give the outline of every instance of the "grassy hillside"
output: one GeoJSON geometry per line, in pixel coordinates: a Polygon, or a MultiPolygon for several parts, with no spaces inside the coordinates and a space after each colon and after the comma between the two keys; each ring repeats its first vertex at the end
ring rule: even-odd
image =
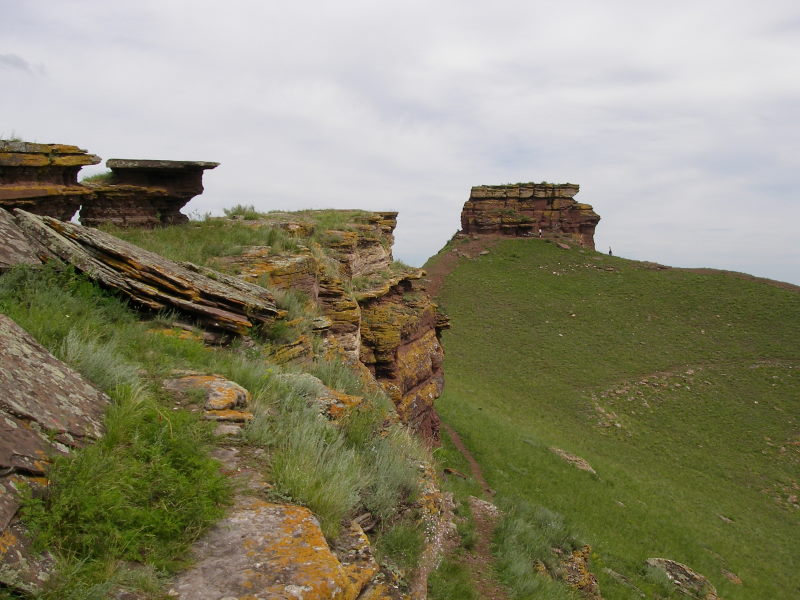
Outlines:
{"type": "MultiPolygon", "coordinates": [[[[460,259],[439,292],[439,301],[452,320],[453,328],[445,334],[447,387],[437,406],[444,421],[454,425],[477,458],[500,499],[508,503],[533,502],[561,514],[593,548],[592,565],[605,599],[640,598],[634,586],[655,598],[661,588],[643,564],[648,557],[667,557],[687,564],[708,577],[724,599],[800,598],[800,566],[795,545],[800,536],[800,339],[800,292],[726,274],[657,269],[650,265],[577,249],[564,250],[544,241],[515,239],[499,242],[487,255],[460,259]],[[576,469],[548,449],[556,447],[586,459],[597,475],[576,469]],[[737,575],[743,583],[733,583],[725,573],[737,575]]],[[[434,265],[462,242],[454,241],[429,263],[434,265]]]]}

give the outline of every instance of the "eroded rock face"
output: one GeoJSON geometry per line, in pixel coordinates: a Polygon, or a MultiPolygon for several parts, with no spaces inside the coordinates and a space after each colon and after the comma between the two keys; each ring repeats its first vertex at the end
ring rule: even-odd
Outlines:
{"type": "Polygon", "coordinates": [[[188,217],[179,210],[195,196],[203,192],[202,178],[204,170],[216,168],[220,164],[213,162],[190,161],[110,159],[105,164],[112,170],[111,184],[91,186],[94,193],[93,197],[84,203],[80,212],[81,223],[90,226],[112,224],[121,227],[151,227],[188,222],[188,217]]]}
{"type": "Polygon", "coordinates": [[[430,296],[415,282],[423,275],[422,270],[402,279],[380,296],[361,299],[361,344],[360,359],[370,370],[393,401],[402,420],[427,439],[438,440],[439,420],[434,408],[434,400],[440,396],[445,382],[442,368],[443,348],[440,342],[440,331],[446,326],[430,296]]]}
{"type": "Polygon", "coordinates": [[[265,289],[237,278],[186,263],[179,264],[98,230],[60,221],[49,217],[40,217],[18,210],[14,212],[17,223],[26,234],[39,242],[55,255],[104,286],[117,290],[138,304],[153,310],[171,308],[192,316],[209,328],[245,335],[255,323],[270,324],[278,312],[272,297],[265,289]]]}
{"type": "Polygon", "coordinates": [[[76,146],[60,144],[41,144],[18,141],[0,141],[0,207],[9,210],[17,208],[63,220],[70,220],[81,205],[92,197],[92,192],[77,182],[78,171],[84,166],[97,164],[101,159],[76,146]]]}
{"type": "Polygon", "coordinates": [[[580,191],[577,184],[520,183],[516,184],[473,187],[469,198],[462,209],[461,220],[462,232],[472,234],[498,234],[514,236],[536,236],[545,237],[568,236],[584,247],[594,248],[594,231],[600,218],[589,205],[576,202],[573,197],[580,191]]]}
{"type": "Polygon", "coordinates": [[[109,398],[72,369],[57,359],[7,316],[0,315],[0,443],[0,583],[32,591],[44,581],[44,559],[39,560],[32,555],[23,529],[12,522],[19,506],[19,489],[22,482],[43,483],[47,464],[52,457],[65,454],[69,451],[99,437],[103,433],[102,420],[109,398]]]}

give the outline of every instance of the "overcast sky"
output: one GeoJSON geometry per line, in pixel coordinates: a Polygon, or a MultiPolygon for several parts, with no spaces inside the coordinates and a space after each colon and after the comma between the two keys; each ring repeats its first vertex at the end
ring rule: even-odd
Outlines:
{"type": "Polygon", "coordinates": [[[205,175],[206,191],[184,210],[198,214],[249,203],[260,210],[338,207],[401,211],[394,256],[418,266],[458,229],[460,211],[472,185],[527,181],[573,182],[582,185],[576,200],[591,204],[602,218],[596,233],[597,248],[622,256],[674,265],[732,269],[800,284],[800,4],[797,0],[545,1],[398,1],[147,0],[117,2],[110,0],[0,0],[0,138],[15,135],[29,141],[73,143],[103,157],[219,161],[221,166],[205,175]]]}

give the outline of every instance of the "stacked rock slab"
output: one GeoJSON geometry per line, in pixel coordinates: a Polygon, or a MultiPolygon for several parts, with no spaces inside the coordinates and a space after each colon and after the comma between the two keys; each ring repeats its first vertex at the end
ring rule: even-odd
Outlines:
{"type": "Polygon", "coordinates": [[[32,213],[49,216],[62,220],[70,220],[82,204],[92,197],[91,191],[77,182],[78,173],[82,166],[98,164],[101,159],[76,146],[60,144],[42,144],[17,141],[0,141],[0,207],[7,209],[21,208],[32,213]]]}
{"type": "Polygon", "coordinates": [[[92,226],[111,224],[122,227],[153,227],[188,222],[188,217],[179,211],[194,197],[203,192],[202,178],[204,170],[216,168],[218,162],[155,160],[109,159],[106,163],[112,173],[108,185],[91,185],[94,194],[91,200],[83,204],[80,214],[81,224],[92,226]]]}
{"type": "Polygon", "coordinates": [[[600,218],[593,210],[592,206],[575,201],[574,196],[580,191],[577,184],[520,183],[515,184],[472,187],[470,197],[462,209],[461,222],[462,232],[469,234],[497,234],[515,236],[569,237],[582,246],[594,249],[594,231],[600,218]]]}

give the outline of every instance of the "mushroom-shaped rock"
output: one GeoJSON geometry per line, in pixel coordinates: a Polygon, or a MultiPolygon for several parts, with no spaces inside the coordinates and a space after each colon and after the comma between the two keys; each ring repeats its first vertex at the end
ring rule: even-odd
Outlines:
{"type": "Polygon", "coordinates": [[[201,161],[147,160],[131,159],[110,159],[105,162],[112,174],[108,184],[92,186],[95,196],[81,207],[80,222],[89,226],[112,224],[122,227],[149,227],[188,222],[188,217],[179,210],[195,196],[203,192],[203,171],[217,167],[220,163],[201,161]]]}

